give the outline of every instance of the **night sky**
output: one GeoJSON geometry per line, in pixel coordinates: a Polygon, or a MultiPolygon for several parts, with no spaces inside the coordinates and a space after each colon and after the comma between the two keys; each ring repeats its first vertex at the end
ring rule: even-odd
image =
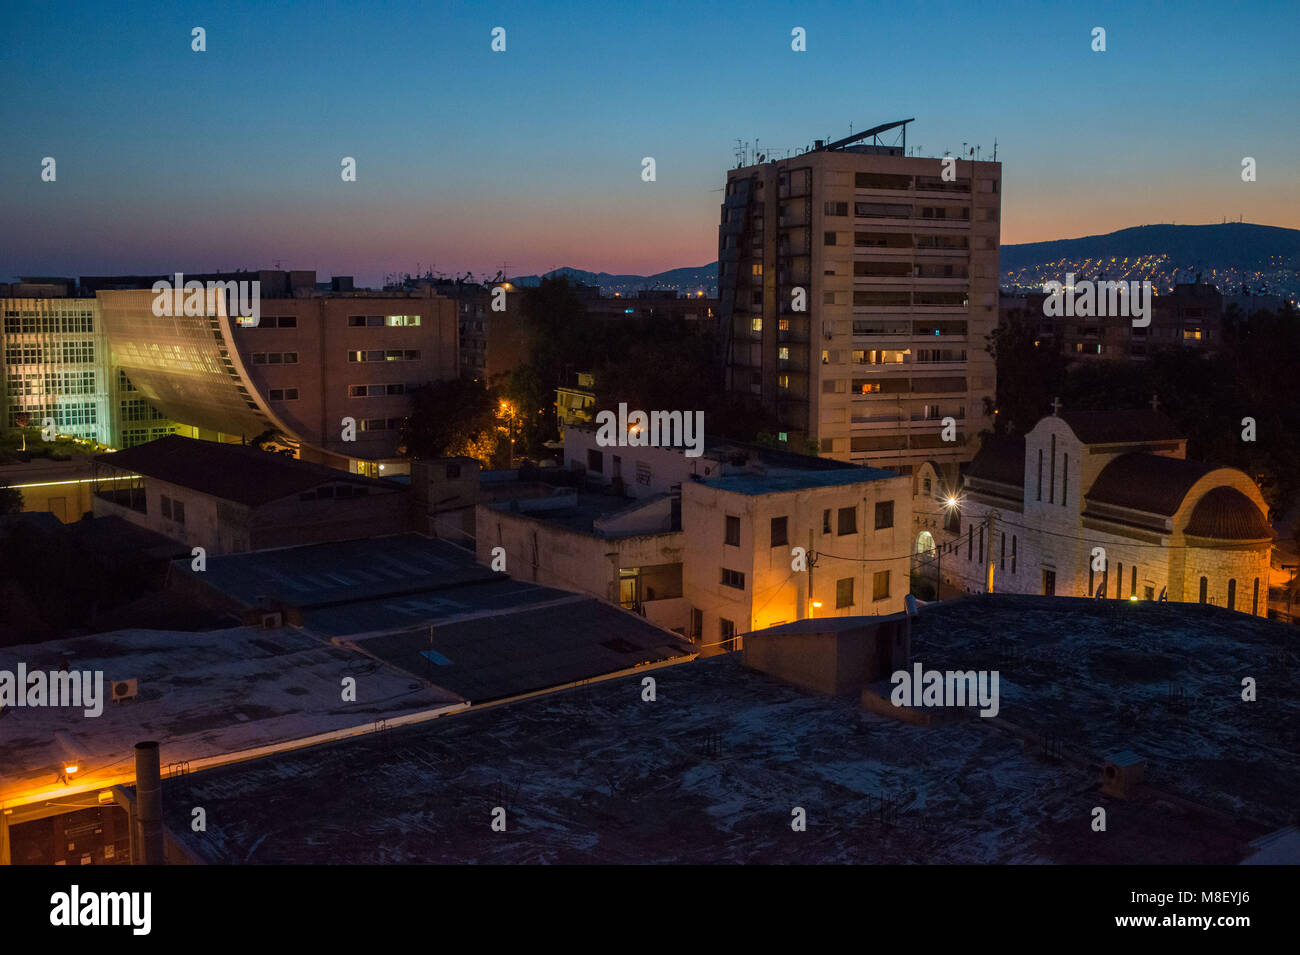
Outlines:
{"type": "Polygon", "coordinates": [[[1294,45],[1300,10],[1294,3],[1042,4],[691,3],[279,4],[31,3],[8,8],[0,41],[0,276],[282,267],[352,275],[370,285],[392,270],[536,272],[559,266],[644,274],[716,259],[718,204],[737,138],[754,141],[769,155],[910,116],[908,143],[933,156],[978,143],[988,159],[995,137],[1004,167],[1003,243],[1074,237],[1154,222],[1205,223],[1241,216],[1248,222],[1300,228],[1300,68],[1294,45]],[[347,155],[358,161],[358,182],[342,182],[339,162],[347,155]],[[1241,182],[1243,156],[1257,158],[1258,182],[1241,182]],[[656,158],[657,183],[641,180],[641,157],[656,158]],[[207,53],[191,51],[192,27],[206,28],[207,53]],[[495,26],[507,28],[507,52],[489,50],[495,26]],[[794,26],[807,30],[807,53],[790,51],[794,26]],[[57,182],[39,178],[44,156],[57,159],[57,182]],[[1090,49],[1094,26],[1107,29],[1107,52],[1090,49]]]}

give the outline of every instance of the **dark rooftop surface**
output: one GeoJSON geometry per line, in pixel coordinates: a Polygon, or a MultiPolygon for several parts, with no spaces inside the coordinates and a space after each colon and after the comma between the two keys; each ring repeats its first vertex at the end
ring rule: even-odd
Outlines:
{"type": "Polygon", "coordinates": [[[1062,411],[1060,415],[1084,444],[1121,443],[1143,441],[1178,440],[1186,437],[1169,417],[1158,411],[1141,409],[1116,411],[1062,411]]]}
{"type": "Polygon", "coordinates": [[[373,492],[392,490],[391,484],[245,446],[193,439],[171,435],[126,450],[96,456],[97,463],[150,477],[237,503],[256,506],[332,482],[365,486],[373,492]]]}
{"type": "Polygon", "coordinates": [[[916,657],[928,668],[996,667],[1002,673],[1000,719],[960,718],[923,728],[868,713],[854,700],[813,695],[741,667],[735,654],[657,669],[655,702],[643,701],[640,674],[349,740],[164,780],[164,810],[170,831],[198,856],[215,863],[594,862],[636,863],[801,862],[864,863],[1236,863],[1252,853],[1248,843],[1287,823],[1300,788],[1296,682],[1275,661],[1286,630],[1253,618],[1174,605],[1099,607],[1063,599],[996,597],[955,601],[923,610],[914,634],[916,657]],[[1150,789],[1127,801],[1100,794],[1100,757],[1124,751],[1148,760],[1150,789]],[[1017,730],[1058,732],[1063,759],[1017,730]],[[1240,677],[1248,672],[1260,679],[1260,703],[1240,702],[1240,677]],[[1186,690],[1187,708],[1165,706],[1167,682],[1186,690]],[[208,832],[190,832],[190,807],[207,808],[208,832]],[[793,807],[807,810],[807,832],[791,831],[793,807]],[[1107,832],[1092,832],[1092,809],[1107,809],[1107,832]],[[492,810],[506,808],[507,831],[491,831],[492,810]]]}
{"type": "Polygon", "coordinates": [[[197,575],[209,586],[237,599],[246,606],[255,606],[260,595],[293,606],[305,608],[343,602],[352,602],[469,583],[505,579],[475,562],[473,555],[447,542],[411,533],[390,536],[209,557],[204,572],[194,572],[188,559],[174,562],[172,572],[197,575]]]}
{"type": "Polygon", "coordinates": [[[726,491],[750,495],[806,490],[820,487],[848,485],[900,477],[897,472],[872,467],[854,467],[834,470],[772,469],[762,473],[746,473],[706,479],[701,482],[708,487],[726,491]]]}
{"type": "Polygon", "coordinates": [[[589,679],[641,665],[675,659],[695,652],[689,643],[631,613],[592,598],[532,587],[525,605],[512,607],[506,601],[484,600],[485,610],[478,615],[425,627],[345,642],[403,671],[414,674],[471,702],[483,702],[589,679]]]}
{"type": "Polygon", "coordinates": [[[1127,749],[1149,760],[1147,780],[1199,803],[1282,827],[1300,802],[1300,666],[1292,627],[1216,607],[1139,601],[999,595],[932,604],[923,609],[913,633],[914,658],[935,669],[999,669],[1002,719],[1035,731],[1054,733],[1066,749],[1094,762],[1127,749]],[[1256,679],[1257,701],[1242,701],[1243,677],[1256,679]]]}
{"type": "Polygon", "coordinates": [[[612,494],[584,491],[580,490],[574,495],[565,496],[566,504],[549,508],[528,509],[527,505],[552,500],[548,498],[532,498],[519,501],[507,498],[489,503],[489,507],[502,512],[559,526],[578,533],[592,534],[604,537],[639,536],[647,532],[641,531],[624,533],[594,530],[594,522],[599,519],[609,517],[623,511],[645,506],[650,499],[634,499],[612,494]]]}
{"type": "Polygon", "coordinates": [[[1118,456],[1100,472],[1085,496],[1086,500],[1167,516],[1174,515],[1192,487],[1200,478],[1217,469],[1214,465],[1146,453],[1132,453],[1118,456]]]}
{"type": "Polygon", "coordinates": [[[966,476],[1021,487],[1024,483],[1025,436],[990,436],[983,437],[980,449],[965,470],[966,476]]]}

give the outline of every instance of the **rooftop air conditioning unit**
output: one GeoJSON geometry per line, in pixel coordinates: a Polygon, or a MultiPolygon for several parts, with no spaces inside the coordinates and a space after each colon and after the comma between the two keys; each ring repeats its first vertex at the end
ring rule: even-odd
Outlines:
{"type": "Polygon", "coordinates": [[[127,699],[132,699],[138,697],[138,682],[135,678],[130,680],[114,681],[111,687],[111,698],[115,703],[119,703],[127,699]]]}
{"type": "Polygon", "coordinates": [[[276,612],[272,613],[264,613],[261,618],[261,623],[262,629],[268,630],[281,628],[283,625],[283,616],[281,612],[276,612]]]}

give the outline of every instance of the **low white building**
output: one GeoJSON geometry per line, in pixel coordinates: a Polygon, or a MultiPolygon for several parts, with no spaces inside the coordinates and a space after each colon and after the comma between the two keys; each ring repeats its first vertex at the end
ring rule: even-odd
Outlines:
{"type": "Polygon", "coordinates": [[[685,457],[681,448],[607,448],[596,445],[593,429],[567,428],[564,456],[582,489],[532,485],[477,509],[478,560],[490,563],[496,547],[504,548],[508,572],[517,578],[600,596],[691,638],[704,649],[739,648],[737,637],[747,632],[808,617],[880,615],[901,611],[909,586],[911,479],[888,471],[710,439],[701,457],[685,457]]]}
{"type": "Polygon", "coordinates": [[[1267,613],[1269,564],[1272,541],[1267,506],[1256,484],[1240,470],[1186,460],[1186,440],[1169,418],[1155,411],[1068,412],[1043,418],[1026,436],[989,438],[963,473],[964,486],[959,492],[926,464],[916,474],[913,532],[920,576],[942,575],[946,587],[973,593],[1000,592],[1208,603],[1261,616],[1267,613]]]}

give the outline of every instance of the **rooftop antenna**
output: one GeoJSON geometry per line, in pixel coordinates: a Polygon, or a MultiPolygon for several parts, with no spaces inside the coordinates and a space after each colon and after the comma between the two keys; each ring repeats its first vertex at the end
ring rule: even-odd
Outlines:
{"type": "Polygon", "coordinates": [[[997,147],[998,145],[996,137],[993,149],[993,154],[992,161],[996,162],[997,158],[997,147]]]}

